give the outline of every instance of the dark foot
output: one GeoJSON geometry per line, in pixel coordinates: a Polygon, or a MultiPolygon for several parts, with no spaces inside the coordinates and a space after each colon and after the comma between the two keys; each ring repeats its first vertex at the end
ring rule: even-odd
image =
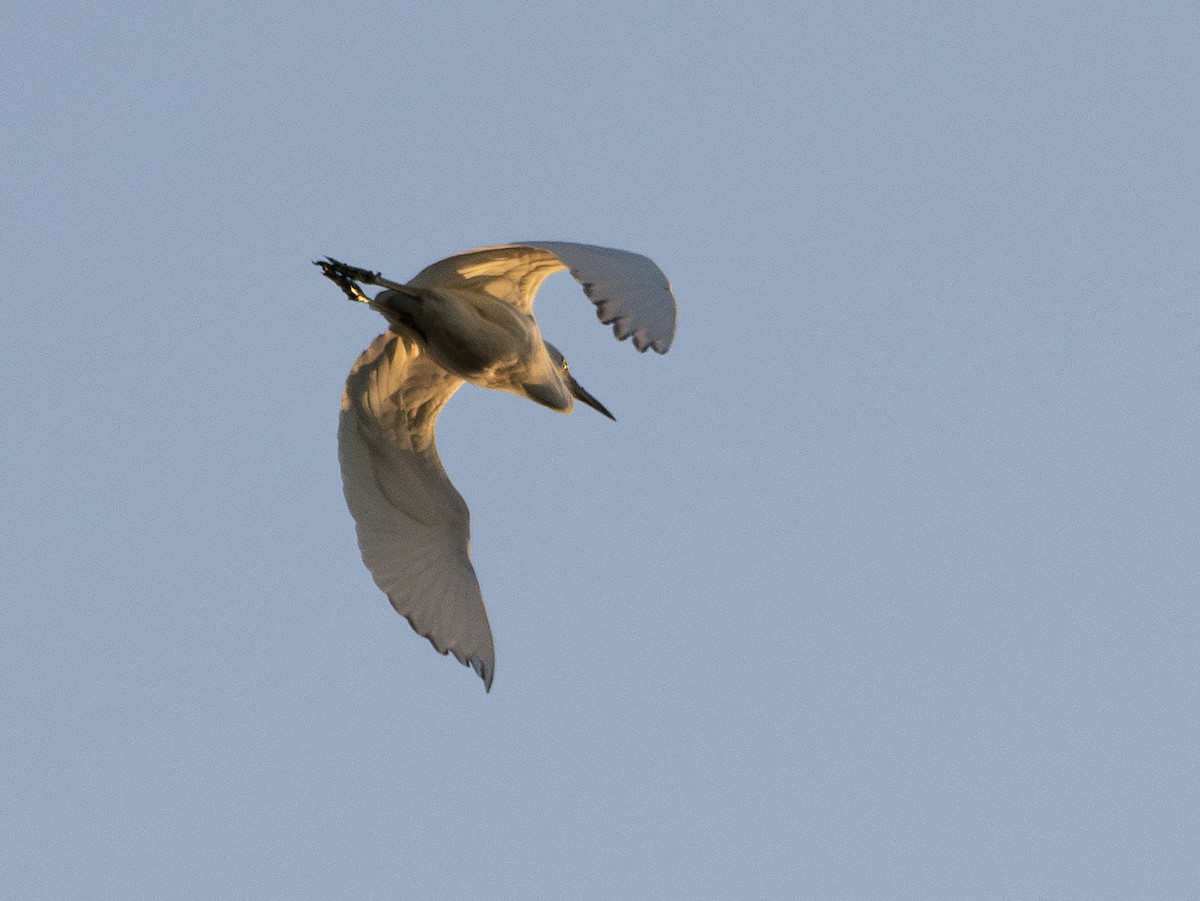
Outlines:
{"type": "Polygon", "coordinates": [[[367,284],[375,284],[382,278],[380,273],[348,265],[331,257],[326,257],[325,260],[316,262],[327,274],[331,271],[335,272],[350,280],[367,284]]]}
{"type": "Polygon", "coordinates": [[[410,293],[413,289],[382,277],[381,273],[347,265],[331,257],[327,257],[321,261],[314,261],[322,270],[323,274],[337,284],[354,300],[366,300],[365,296],[354,282],[410,293]]]}
{"type": "Polygon", "coordinates": [[[369,303],[369,299],[355,283],[357,281],[371,282],[378,274],[346,265],[332,258],[313,262],[321,269],[323,275],[335,283],[347,296],[350,300],[369,303]]]}

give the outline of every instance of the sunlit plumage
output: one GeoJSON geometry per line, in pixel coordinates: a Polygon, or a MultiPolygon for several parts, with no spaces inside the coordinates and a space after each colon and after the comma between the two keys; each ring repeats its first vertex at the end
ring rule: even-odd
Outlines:
{"type": "Polygon", "coordinates": [[[493,640],[478,582],[469,557],[469,515],[467,506],[449,480],[436,450],[435,425],[439,411],[463,382],[518,394],[566,414],[578,399],[612,419],[611,414],[572,378],[562,353],[543,339],[533,314],[533,299],[544,278],[568,268],[619,340],[631,338],[638,350],[668,351],[676,328],[677,308],[667,278],[649,258],[624,251],[566,242],[531,242],[478,249],[438,261],[404,285],[329,258],[316,264],[353,300],[366,303],[386,317],[390,327],[360,355],[346,380],[339,429],[339,454],[346,498],[355,523],[364,562],[397,611],[442,654],[450,653],[476,670],[490,691],[494,670],[493,640]],[[385,288],[373,300],[362,292],[361,284],[385,288]]]}

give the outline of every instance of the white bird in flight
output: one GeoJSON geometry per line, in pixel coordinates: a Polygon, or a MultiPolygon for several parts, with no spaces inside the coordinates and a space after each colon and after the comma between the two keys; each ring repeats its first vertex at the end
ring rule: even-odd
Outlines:
{"type": "Polygon", "coordinates": [[[567,242],[530,242],[475,249],[434,263],[405,285],[330,258],[315,263],[352,300],[366,303],[385,317],[390,325],[357,359],[344,386],[339,427],[339,455],[346,499],[355,522],[363,561],[396,610],[442,654],[450,653],[476,671],[490,692],[494,671],[493,640],[478,581],[469,557],[469,511],[441,464],[435,441],[435,423],[441,408],[464,382],[517,394],[566,414],[578,399],[612,419],[610,412],[575,381],[561,352],[542,337],[533,313],[534,296],[546,276],[568,268],[619,340],[632,337],[637,350],[668,351],[676,329],[677,307],[667,278],[649,258],[630,252],[567,242]],[[358,285],[386,288],[372,300],[358,285]]]}

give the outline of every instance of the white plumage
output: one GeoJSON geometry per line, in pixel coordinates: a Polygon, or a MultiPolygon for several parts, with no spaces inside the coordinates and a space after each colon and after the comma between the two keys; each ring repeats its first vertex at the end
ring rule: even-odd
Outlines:
{"type": "Polygon", "coordinates": [[[611,414],[572,378],[562,353],[543,339],[533,314],[533,300],[542,281],[553,272],[569,269],[618,339],[631,338],[638,350],[668,351],[675,333],[677,309],[667,278],[649,258],[624,251],[567,242],[532,242],[477,249],[433,263],[404,285],[329,258],[316,264],[352,299],[367,303],[386,317],[391,328],[375,339],[356,361],[345,384],[339,428],[339,454],[346,498],[355,523],[364,562],[397,611],[439,651],[473,667],[490,691],[494,670],[493,640],[477,578],[469,558],[469,511],[442,466],[435,443],[435,423],[442,407],[464,381],[521,395],[566,414],[578,399],[611,418],[611,414]],[[361,291],[360,283],[386,288],[372,300],[361,291]]]}

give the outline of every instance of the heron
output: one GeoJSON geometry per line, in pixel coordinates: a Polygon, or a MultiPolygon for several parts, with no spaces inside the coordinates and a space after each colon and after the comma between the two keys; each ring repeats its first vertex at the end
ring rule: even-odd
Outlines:
{"type": "Polygon", "coordinates": [[[545,277],[568,268],[618,340],[631,339],[638,351],[668,352],[676,330],[677,307],[668,278],[649,258],[632,252],[577,243],[538,241],[486,247],[457,254],[428,266],[408,283],[394,282],[373,271],[350,266],[330,257],[314,262],[352,301],[364,303],[383,315],[389,325],[356,360],[344,385],[338,435],[338,452],[347,504],[354,520],[361,555],[376,584],[417,633],[476,672],[490,693],[495,667],[493,639],[479,583],[470,558],[469,510],[444,469],[435,444],[436,419],[446,402],[465,382],[522,396],[551,409],[568,414],[578,400],[613,420],[613,415],[575,380],[563,354],[542,336],[533,312],[534,298],[545,277]],[[361,286],[384,288],[371,299],[361,286]]]}

